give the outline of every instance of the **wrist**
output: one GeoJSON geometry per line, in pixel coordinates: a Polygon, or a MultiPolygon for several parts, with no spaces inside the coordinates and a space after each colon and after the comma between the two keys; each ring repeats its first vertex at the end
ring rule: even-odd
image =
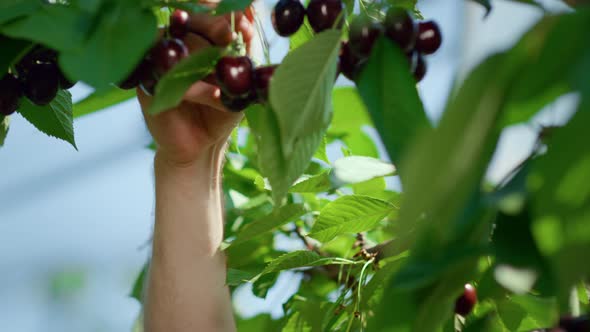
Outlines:
{"type": "Polygon", "coordinates": [[[154,165],[156,176],[161,174],[172,175],[173,177],[186,178],[187,183],[198,181],[203,184],[208,183],[215,188],[218,183],[224,156],[224,147],[213,147],[201,153],[192,160],[179,162],[173,158],[169,158],[167,154],[160,150],[156,152],[154,160],[154,165]]]}

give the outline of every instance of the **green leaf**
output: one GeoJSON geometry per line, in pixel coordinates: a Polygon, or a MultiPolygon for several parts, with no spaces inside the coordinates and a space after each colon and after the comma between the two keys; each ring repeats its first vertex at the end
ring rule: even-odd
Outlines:
{"type": "Polygon", "coordinates": [[[19,112],[23,117],[41,131],[47,135],[61,139],[70,143],[73,147],[77,149],[74,136],[73,120],[71,94],[67,91],[61,90],[53,101],[49,104],[45,106],[37,106],[33,104],[27,99],[23,98],[19,112]]]}
{"type": "Polygon", "coordinates": [[[290,37],[290,52],[297,48],[301,46],[311,40],[314,36],[313,30],[309,24],[307,18],[305,18],[304,23],[296,33],[290,37]]]}
{"type": "Polygon", "coordinates": [[[10,118],[11,117],[5,116],[0,116],[0,147],[3,146],[9,130],[10,118]]]}
{"type": "Polygon", "coordinates": [[[330,171],[325,171],[321,173],[313,176],[304,176],[297,181],[290,189],[289,192],[296,193],[317,193],[327,191],[332,188],[332,184],[330,180],[330,171]]]}
{"type": "Polygon", "coordinates": [[[353,195],[349,195],[338,198],[326,205],[321,211],[318,219],[312,228],[310,236],[322,242],[327,242],[342,234],[349,233],[357,233],[367,231],[372,229],[390,213],[397,208],[388,202],[366,196],[353,195]]]}
{"type": "Polygon", "coordinates": [[[324,136],[319,147],[315,153],[313,157],[321,160],[329,164],[330,163],[329,158],[328,158],[326,149],[327,145],[327,138],[325,137],[324,136]]]}
{"type": "Polygon", "coordinates": [[[208,47],[198,52],[183,60],[179,63],[161,79],[156,88],[156,94],[149,109],[150,114],[157,114],[180,104],[185,93],[191,86],[211,73],[217,61],[223,54],[222,49],[215,47],[208,47]]]}
{"type": "Polygon", "coordinates": [[[299,312],[295,312],[292,316],[290,316],[286,324],[281,331],[284,332],[312,332],[312,328],[311,324],[304,319],[299,312]]]}
{"type": "Polygon", "coordinates": [[[262,235],[275,229],[301,216],[306,212],[303,206],[299,204],[289,204],[279,208],[269,215],[245,225],[240,231],[236,240],[234,240],[230,245],[237,245],[250,240],[260,235],[262,235]]]}
{"type": "Polygon", "coordinates": [[[586,109],[580,109],[569,122],[566,126],[554,132],[551,140],[551,144],[546,154],[534,161],[527,184],[529,189],[533,194],[532,206],[535,219],[532,227],[533,235],[542,254],[550,259],[554,274],[558,277],[560,285],[560,299],[562,307],[567,306],[571,289],[578,280],[590,272],[590,267],[578,263],[585,260],[585,253],[590,252],[590,182],[588,177],[590,168],[590,147],[587,143],[590,139],[590,132],[587,125],[590,121],[590,112],[586,109]]]}
{"type": "Polygon", "coordinates": [[[486,12],[486,16],[489,14],[492,8],[490,1],[491,0],[471,0],[481,5],[485,8],[486,12]]]}
{"type": "Polygon", "coordinates": [[[211,11],[211,9],[203,5],[186,1],[180,0],[155,0],[153,6],[164,7],[169,7],[181,9],[195,14],[200,13],[207,13],[211,11]]]}
{"type": "Polygon", "coordinates": [[[215,10],[215,15],[221,15],[229,13],[236,11],[242,11],[246,9],[251,4],[253,0],[222,0],[218,5],[215,10]]]}
{"type": "Polygon", "coordinates": [[[226,285],[231,286],[237,286],[247,282],[256,276],[256,273],[229,268],[227,271],[226,281],[226,285]]]}
{"type": "MultiPolygon", "coordinates": [[[[431,128],[425,113],[415,85],[415,81],[410,72],[406,57],[401,50],[385,38],[380,38],[377,42],[367,63],[357,83],[360,94],[367,107],[375,125],[385,145],[390,158],[399,170],[404,165],[399,163],[405,158],[406,150],[421,131],[431,128]]],[[[402,171],[402,181],[404,175],[402,171]]]]}
{"type": "Polygon", "coordinates": [[[41,5],[43,1],[31,0],[3,0],[0,4],[0,24],[2,24],[18,17],[30,14],[36,11],[41,5]]]}
{"type": "Polygon", "coordinates": [[[267,295],[270,288],[274,286],[278,277],[279,273],[270,273],[262,276],[255,281],[252,286],[252,290],[255,296],[265,299],[267,295]]]}
{"type": "Polygon", "coordinates": [[[75,45],[79,47],[62,52],[59,59],[60,66],[68,77],[83,81],[97,88],[102,89],[110,83],[116,83],[121,81],[131,73],[157,38],[157,27],[155,15],[148,10],[141,10],[135,7],[131,7],[125,2],[117,2],[116,4],[101,12],[91,33],[87,38],[85,43],[75,45]]]}
{"type": "Polygon", "coordinates": [[[144,287],[149,267],[149,262],[144,265],[134,283],[132,291],[130,296],[140,302],[138,303],[143,303],[144,287]]]}
{"type": "Polygon", "coordinates": [[[135,98],[136,94],[135,90],[123,90],[112,86],[110,89],[103,91],[93,93],[74,104],[73,114],[75,118],[90,114],[95,112],[100,111],[128,100],[135,98]]]}
{"type": "Polygon", "coordinates": [[[59,51],[73,50],[83,44],[93,21],[90,15],[79,11],[70,6],[60,5],[52,4],[54,5],[45,5],[31,15],[7,24],[0,29],[3,33],[12,37],[31,40],[42,44],[59,51]]]}
{"type": "Polygon", "coordinates": [[[331,120],[332,108],[332,97],[331,93],[336,73],[336,65],[340,44],[340,31],[328,30],[319,34],[310,41],[287,55],[275,72],[270,89],[270,102],[275,113],[280,131],[280,135],[283,157],[290,160],[295,153],[297,145],[308,135],[314,135],[327,129],[331,120]]]}
{"type": "Polygon", "coordinates": [[[9,66],[13,65],[32,47],[32,43],[28,41],[10,38],[0,34],[0,45],[2,45],[2,52],[0,52],[0,73],[4,73],[8,71],[9,66]]]}
{"type": "Polygon", "coordinates": [[[358,156],[351,156],[338,159],[334,162],[333,181],[339,184],[352,184],[367,181],[378,177],[382,177],[394,174],[396,170],[394,166],[374,158],[358,156]]]}
{"type": "Polygon", "coordinates": [[[323,257],[316,253],[316,252],[304,250],[300,250],[285,254],[271,261],[266,267],[260,275],[298,268],[318,266],[340,263],[339,259],[332,257],[323,257]]]}

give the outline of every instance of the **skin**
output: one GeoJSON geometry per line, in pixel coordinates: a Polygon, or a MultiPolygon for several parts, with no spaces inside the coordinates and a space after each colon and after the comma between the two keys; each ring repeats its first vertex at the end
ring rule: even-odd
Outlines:
{"type": "MultiPolygon", "coordinates": [[[[220,176],[227,139],[244,115],[229,112],[221,105],[219,87],[205,82],[197,82],[187,92],[181,105],[154,116],[146,113],[152,98],[138,90],[138,96],[147,126],[158,145],[154,162],[155,176],[156,206],[152,256],[144,301],[144,328],[146,332],[236,331],[228,288],[225,284],[226,271],[224,254],[219,250],[223,237],[223,215],[220,176]]],[[[229,16],[219,17],[197,14],[189,19],[190,32],[184,40],[191,52],[196,52],[212,43],[218,46],[226,46],[233,40],[229,16]]],[[[241,32],[248,46],[254,35],[254,29],[251,22],[241,13],[236,13],[236,31],[241,32]]]]}

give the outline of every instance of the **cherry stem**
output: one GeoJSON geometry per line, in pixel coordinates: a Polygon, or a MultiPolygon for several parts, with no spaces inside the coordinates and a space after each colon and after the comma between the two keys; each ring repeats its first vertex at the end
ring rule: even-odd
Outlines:
{"type": "Polygon", "coordinates": [[[269,49],[269,45],[262,23],[259,18],[258,15],[254,15],[255,25],[256,23],[256,29],[264,55],[265,59],[267,65],[271,65],[270,53],[269,49]]]}

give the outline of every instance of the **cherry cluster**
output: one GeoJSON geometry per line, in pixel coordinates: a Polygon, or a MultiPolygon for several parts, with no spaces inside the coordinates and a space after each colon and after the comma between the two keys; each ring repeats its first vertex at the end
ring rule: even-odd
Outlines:
{"type": "Polygon", "coordinates": [[[159,40],[147,53],[143,60],[127,78],[122,82],[117,85],[122,89],[132,89],[139,86],[146,94],[153,95],[157,84],[161,77],[176,65],[176,64],[189,55],[188,49],[182,39],[185,37],[189,29],[188,25],[189,15],[186,11],[180,10],[175,10],[170,18],[170,24],[167,32],[167,36],[159,40]]]}
{"type": "Polygon", "coordinates": [[[268,91],[271,79],[277,66],[273,65],[255,68],[250,58],[246,56],[225,56],[218,61],[215,68],[215,75],[217,83],[221,89],[221,100],[225,107],[234,112],[242,111],[250,105],[259,101],[263,102],[268,99],[268,91]]]}
{"type": "Polygon", "coordinates": [[[275,6],[272,15],[272,20],[273,26],[278,35],[285,37],[290,36],[297,32],[303,23],[306,15],[310,25],[316,33],[335,27],[340,27],[344,20],[341,16],[343,5],[341,0],[311,0],[306,10],[299,0],[280,0],[275,6]]]}
{"type": "Polygon", "coordinates": [[[14,113],[20,106],[20,101],[23,96],[27,97],[31,102],[37,105],[42,106],[49,104],[57,95],[59,89],[70,89],[75,83],[67,79],[57,64],[58,52],[41,46],[36,46],[23,57],[15,67],[15,71],[5,74],[0,81],[0,114],[8,116],[14,113]]]}
{"type": "Polygon", "coordinates": [[[396,44],[406,55],[415,79],[418,83],[425,77],[427,67],[423,56],[435,53],[439,48],[442,42],[442,36],[438,25],[433,21],[428,21],[416,23],[406,9],[393,7],[387,11],[384,22],[379,22],[367,16],[358,16],[351,22],[348,42],[344,42],[341,48],[339,67],[341,73],[351,80],[355,80],[365,64],[378,37],[384,34],[388,39],[396,44]]]}

